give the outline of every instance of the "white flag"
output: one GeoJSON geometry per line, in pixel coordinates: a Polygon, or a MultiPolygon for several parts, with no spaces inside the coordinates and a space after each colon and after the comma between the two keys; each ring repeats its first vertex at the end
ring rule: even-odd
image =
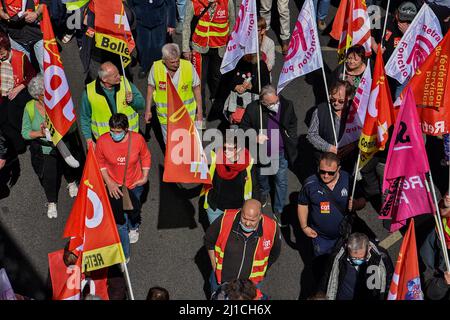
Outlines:
{"type": "Polygon", "coordinates": [[[443,38],[439,20],[427,4],[423,4],[422,8],[416,16],[396,47],[385,67],[386,74],[400,82],[402,84],[410,80],[416,70],[425,60],[431,52],[443,38]]]}
{"type": "Polygon", "coordinates": [[[223,74],[234,69],[241,58],[247,54],[256,54],[258,50],[258,41],[257,20],[256,5],[255,0],[243,0],[240,7],[239,14],[227,45],[226,51],[224,55],[220,69],[221,73],[223,74]]]}
{"type": "Polygon", "coordinates": [[[323,67],[323,62],[322,57],[313,4],[312,0],[306,0],[300,12],[290,41],[288,53],[284,59],[284,64],[279,79],[277,91],[278,93],[288,84],[294,79],[323,67]]]}
{"type": "Polygon", "coordinates": [[[338,147],[342,147],[349,144],[357,141],[360,139],[361,133],[363,127],[368,104],[371,90],[372,80],[370,66],[367,62],[367,66],[363,75],[361,79],[357,90],[351,106],[349,112],[345,126],[345,130],[343,135],[341,139],[338,144],[338,147]]]}

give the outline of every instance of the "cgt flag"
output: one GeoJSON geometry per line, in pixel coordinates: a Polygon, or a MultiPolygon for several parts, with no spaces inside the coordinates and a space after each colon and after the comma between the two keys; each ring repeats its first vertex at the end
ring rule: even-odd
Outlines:
{"type": "Polygon", "coordinates": [[[395,79],[402,84],[408,81],[413,76],[416,69],[421,66],[431,52],[443,38],[439,20],[429,6],[425,3],[410,25],[391,55],[385,67],[387,75],[395,79]]]}
{"type": "Polygon", "coordinates": [[[373,156],[378,150],[384,150],[386,144],[389,137],[388,130],[393,123],[394,116],[391,96],[389,86],[384,71],[384,65],[381,50],[381,46],[379,46],[375,64],[370,96],[366,114],[359,142],[359,147],[361,151],[361,157],[360,168],[362,168],[373,156]]]}
{"type": "Polygon", "coordinates": [[[239,14],[228,42],[226,51],[223,58],[220,69],[222,74],[226,73],[234,69],[241,58],[247,54],[256,54],[258,50],[257,16],[255,0],[243,0],[240,6],[239,14]]]}
{"type": "Polygon", "coordinates": [[[371,34],[370,29],[371,27],[366,5],[365,0],[342,0],[340,4],[334,20],[330,36],[339,41],[338,48],[338,54],[340,58],[340,64],[344,61],[346,50],[350,47],[357,44],[362,45],[365,49],[366,56],[371,56],[371,34]]]}
{"type": "Polygon", "coordinates": [[[389,294],[387,300],[423,300],[423,293],[421,287],[417,253],[415,232],[414,223],[414,219],[411,219],[408,230],[405,235],[400,250],[393,277],[390,286],[389,294]]]}
{"type": "Polygon", "coordinates": [[[41,24],[40,24],[43,35],[44,47],[44,85],[45,89],[44,100],[46,115],[47,128],[48,128],[54,145],[56,145],[68,131],[76,119],[74,111],[74,107],[66,76],[52,27],[50,17],[46,5],[44,4],[41,24]]]}
{"type": "MultiPolygon", "coordinates": [[[[417,109],[421,123],[423,133],[429,135],[438,136],[450,132],[450,79],[448,70],[450,70],[450,61],[449,57],[450,51],[450,32],[448,32],[443,39],[430,54],[421,66],[416,70],[415,74],[408,83],[414,94],[417,109]]],[[[402,93],[395,103],[395,106],[399,106],[406,92],[404,89],[402,93]]]]}
{"type": "Polygon", "coordinates": [[[179,96],[172,82],[170,75],[167,73],[167,93],[168,97],[167,118],[168,116],[167,129],[167,143],[164,164],[163,182],[186,183],[192,183],[211,184],[211,180],[206,159],[198,132],[185,106],[179,96]]]}
{"type": "Polygon", "coordinates": [[[101,0],[103,1],[95,1],[95,37],[96,47],[103,49],[121,56],[125,68],[131,61],[131,53],[135,47],[135,43],[133,37],[125,11],[123,3],[121,0],[113,0],[107,1],[101,0]]]}
{"type": "Polygon", "coordinates": [[[385,200],[380,213],[380,219],[392,218],[390,231],[394,232],[406,225],[407,219],[422,214],[431,214],[435,211],[425,174],[430,170],[414,99],[411,89],[408,86],[406,96],[397,117],[387,158],[383,179],[383,184],[382,188],[385,196],[385,200]]]}
{"type": "Polygon", "coordinates": [[[123,251],[109,200],[94,152],[92,145],[90,144],[78,194],[65,227],[63,238],[74,237],[71,241],[70,251],[82,245],[82,272],[97,270],[116,264],[125,262],[123,251]]]}
{"type": "Polygon", "coordinates": [[[352,102],[346,122],[345,126],[345,130],[338,144],[339,148],[344,146],[355,142],[359,140],[367,111],[367,108],[369,100],[372,82],[371,71],[370,64],[368,64],[359,83],[358,88],[352,102]]]}
{"type": "Polygon", "coordinates": [[[314,12],[314,6],[312,0],[306,0],[299,14],[292,37],[290,41],[288,53],[284,59],[284,64],[279,79],[277,91],[278,93],[295,78],[302,76],[323,67],[323,63],[319,39],[314,12]]]}

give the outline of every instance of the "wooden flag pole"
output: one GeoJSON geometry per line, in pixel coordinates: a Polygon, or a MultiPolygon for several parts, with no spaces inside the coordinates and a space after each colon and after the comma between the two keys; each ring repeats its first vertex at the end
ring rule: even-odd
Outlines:
{"type": "Polygon", "coordinates": [[[436,225],[437,226],[440,240],[443,254],[447,270],[448,271],[450,271],[450,264],[446,245],[445,240],[440,212],[437,199],[431,171],[430,170],[429,174],[432,193],[434,202],[436,209],[435,219],[436,225]]]}
{"type": "Polygon", "coordinates": [[[336,149],[338,146],[338,142],[337,137],[332,110],[329,98],[329,92],[325,73],[323,65],[322,67],[322,72],[325,88],[327,97],[326,97],[328,105],[331,121],[334,137],[336,149]]]}
{"type": "Polygon", "coordinates": [[[127,287],[130,296],[130,300],[135,300],[133,292],[129,275],[126,262],[123,262],[122,265],[123,270],[123,274],[124,274],[127,287]]]}

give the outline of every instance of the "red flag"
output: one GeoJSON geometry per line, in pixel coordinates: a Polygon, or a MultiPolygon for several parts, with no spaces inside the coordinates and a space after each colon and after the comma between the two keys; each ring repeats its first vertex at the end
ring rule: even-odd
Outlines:
{"type": "Polygon", "coordinates": [[[188,183],[194,183],[211,184],[211,180],[206,159],[198,132],[189,114],[173,84],[170,75],[167,73],[167,92],[168,100],[167,115],[168,119],[167,124],[167,141],[164,165],[165,166],[163,178],[163,182],[188,183]]]}
{"type": "Polygon", "coordinates": [[[46,112],[46,122],[52,138],[53,143],[56,145],[67,132],[75,121],[74,107],[71,95],[56,41],[53,31],[48,10],[44,3],[43,10],[42,20],[40,24],[43,35],[44,47],[44,86],[45,88],[44,101],[46,112]]]}
{"type": "Polygon", "coordinates": [[[50,277],[52,285],[52,300],[81,300],[81,291],[83,291],[85,285],[89,283],[90,293],[98,296],[104,300],[109,300],[109,297],[107,289],[107,275],[108,269],[103,269],[92,272],[88,278],[83,274],[81,272],[81,258],[78,259],[76,265],[67,267],[63,262],[64,249],[62,249],[48,254],[49,268],[50,277]]]}
{"type": "Polygon", "coordinates": [[[350,47],[358,44],[363,46],[366,52],[366,56],[371,56],[371,43],[370,20],[367,11],[365,0],[345,0],[340,2],[340,4],[334,20],[330,36],[339,41],[338,48],[338,53],[340,57],[340,62],[343,62],[346,50],[350,47]]]}
{"type": "Polygon", "coordinates": [[[124,8],[123,2],[120,0],[103,0],[101,1],[95,1],[95,41],[97,47],[120,55],[124,63],[124,67],[128,65],[131,61],[131,52],[135,49],[135,44],[124,8]]]}
{"type": "Polygon", "coordinates": [[[379,150],[384,150],[386,144],[388,139],[388,128],[392,125],[394,120],[393,107],[389,86],[385,75],[384,66],[381,50],[381,46],[379,46],[374,70],[370,96],[365,119],[359,143],[359,147],[361,151],[361,163],[360,168],[362,167],[372,158],[373,154],[379,150]]]}
{"type": "Polygon", "coordinates": [[[65,227],[63,237],[76,237],[71,242],[70,250],[82,245],[81,249],[83,257],[82,272],[95,270],[107,267],[125,261],[124,255],[111,207],[104,184],[94,152],[93,147],[89,146],[88,154],[79,188],[78,194],[68,220],[65,227]]]}
{"type": "MultiPolygon", "coordinates": [[[[434,49],[426,59],[424,63],[418,68],[408,84],[412,89],[418,109],[417,109],[421,122],[422,130],[425,134],[437,136],[450,132],[450,78],[447,73],[450,68],[450,61],[449,57],[450,51],[450,31],[446,35],[443,39],[434,49]]],[[[404,89],[401,95],[394,105],[399,106],[406,92],[404,89]]]]}
{"type": "Polygon", "coordinates": [[[415,232],[414,223],[414,219],[411,219],[408,230],[404,237],[396,265],[394,274],[391,282],[388,300],[423,300],[423,293],[421,287],[417,253],[415,232]]]}

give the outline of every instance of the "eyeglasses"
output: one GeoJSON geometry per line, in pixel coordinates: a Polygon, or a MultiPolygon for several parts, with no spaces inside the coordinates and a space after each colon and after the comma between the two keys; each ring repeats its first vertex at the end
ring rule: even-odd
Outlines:
{"type": "Polygon", "coordinates": [[[329,171],[320,169],[319,172],[319,174],[323,175],[327,175],[325,174],[332,176],[334,176],[336,174],[337,170],[335,171],[329,171]]]}
{"type": "Polygon", "coordinates": [[[341,99],[338,100],[334,99],[330,99],[330,103],[331,103],[333,104],[337,102],[339,104],[344,104],[345,102],[345,100],[341,99]]]}

